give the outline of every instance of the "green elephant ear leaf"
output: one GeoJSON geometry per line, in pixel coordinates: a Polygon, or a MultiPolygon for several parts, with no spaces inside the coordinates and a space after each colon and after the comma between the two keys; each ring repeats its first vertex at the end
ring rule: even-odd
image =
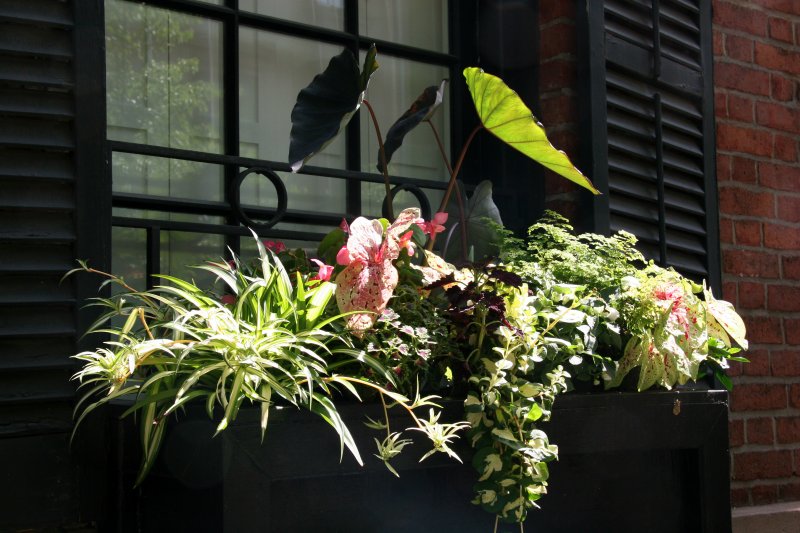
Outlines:
{"type": "MultiPolygon", "coordinates": [[[[387,166],[394,152],[401,146],[405,136],[407,134],[423,121],[428,119],[442,103],[447,80],[441,82],[440,86],[428,86],[409,108],[388,130],[384,144],[384,149],[387,166]]],[[[377,169],[383,173],[382,159],[379,152],[377,169]]]]}
{"type": "Polygon", "coordinates": [[[520,97],[499,78],[474,67],[468,67],[463,72],[479,117],[484,127],[502,141],[549,169],[596,194],[600,194],[589,179],[576,168],[565,153],[556,149],[549,141],[542,126],[536,119],[520,97]]]}
{"type": "Polygon", "coordinates": [[[363,71],[359,72],[358,64],[352,52],[346,49],[332,58],[324,71],[316,76],[308,86],[301,90],[291,114],[292,126],[290,136],[289,161],[293,173],[297,172],[310,158],[328,145],[348,123],[360,106],[371,75],[378,67],[374,45],[367,54],[363,71]]]}
{"type": "MultiPolygon", "coordinates": [[[[465,221],[467,237],[467,247],[473,251],[473,256],[476,260],[497,255],[499,251],[500,236],[497,230],[498,226],[502,228],[502,221],[499,210],[493,200],[492,193],[492,182],[485,180],[478,184],[471,197],[467,201],[463,183],[459,188],[465,208],[465,221]]],[[[460,230],[457,226],[460,222],[460,215],[456,198],[451,198],[447,208],[449,229],[442,256],[451,261],[457,261],[463,259],[461,240],[459,234],[460,230]]]]}

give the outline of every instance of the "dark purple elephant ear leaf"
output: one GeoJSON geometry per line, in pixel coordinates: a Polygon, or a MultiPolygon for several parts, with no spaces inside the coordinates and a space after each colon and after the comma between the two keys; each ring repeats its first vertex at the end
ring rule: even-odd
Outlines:
{"type": "MultiPolygon", "coordinates": [[[[410,107],[388,130],[384,144],[386,162],[387,166],[394,152],[401,146],[405,136],[418,125],[432,115],[442,102],[447,81],[446,79],[441,82],[440,86],[430,86],[425,89],[410,107]]],[[[384,171],[381,157],[379,152],[377,168],[380,172],[384,171]]]]}
{"type": "Polygon", "coordinates": [[[362,103],[364,91],[371,75],[378,67],[373,46],[368,53],[363,72],[359,71],[358,63],[352,52],[346,49],[332,58],[324,71],[316,76],[308,86],[301,90],[291,114],[292,127],[290,135],[289,162],[293,172],[297,172],[312,156],[319,152],[332,141],[347,124],[362,103]]]}

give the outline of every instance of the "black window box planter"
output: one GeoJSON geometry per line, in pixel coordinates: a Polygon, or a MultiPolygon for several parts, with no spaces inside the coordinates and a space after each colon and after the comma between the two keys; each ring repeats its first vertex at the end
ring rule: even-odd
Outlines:
{"type": "MultiPolygon", "coordinates": [[[[340,464],[338,439],[332,429],[316,416],[287,407],[271,414],[265,442],[261,445],[257,410],[243,410],[236,423],[213,440],[214,425],[203,413],[187,412],[178,423],[172,420],[157,465],[140,488],[132,489],[139,458],[138,435],[131,418],[114,424],[114,503],[107,529],[119,531],[312,532],[492,532],[495,518],[469,502],[477,476],[469,463],[470,450],[464,441],[456,448],[466,464],[461,465],[439,453],[419,464],[424,447],[407,448],[393,463],[402,477],[394,478],[373,455],[375,432],[362,425],[364,415],[380,417],[379,405],[346,404],[339,408],[358,442],[366,465],[361,469],[346,450],[340,464]]],[[[560,449],[560,461],[551,464],[550,492],[540,501],[542,509],[530,513],[524,529],[531,532],[729,532],[730,526],[727,392],[690,390],[637,393],[568,394],[558,398],[553,417],[545,430],[560,449]]],[[[446,416],[459,417],[462,411],[461,401],[446,402],[446,416]]],[[[520,531],[515,524],[501,524],[499,531],[520,531]]],[[[400,414],[393,429],[403,428],[400,414]]]]}

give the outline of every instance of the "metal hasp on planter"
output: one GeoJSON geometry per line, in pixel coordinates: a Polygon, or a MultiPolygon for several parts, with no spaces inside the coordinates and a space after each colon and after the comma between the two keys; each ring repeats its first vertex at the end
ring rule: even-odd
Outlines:
{"type": "MultiPolygon", "coordinates": [[[[376,433],[358,422],[365,416],[378,417],[379,404],[350,404],[339,408],[363,450],[366,466],[361,469],[347,453],[339,463],[339,444],[334,432],[316,416],[290,408],[274,410],[265,440],[261,445],[257,410],[243,410],[236,423],[213,440],[214,426],[203,413],[190,413],[168,431],[159,461],[140,489],[132,489],[140,452],[132,447],[137,432],[130,419],[116,422],[116,474],[117,508],[110,512],[109,530],[133,531],[318,532],[429,532],[492,533],[495,518],[469,502],[477,475],[469,464],[470,448],[463,438],[457,450],[465,462],[463,466],[440,453],[419,464],[417,449],[397,457],[398,480],[367,452],[376,433]]],[[[548,495],[525,523],[526,531],[559,532],[624,532],[674,533],[730,531],[727,391],[688,390],[633,393],[568,394],[558,398],[552,422],[544,429],[560,449],[560,461],[551,464],[548,495]]],[[[444,415],[457,419],[462,413],[462,402],[448,401],[444,415]]],[[[517,524],[501,524],[498,531],[519,531],[517,524]]]]}

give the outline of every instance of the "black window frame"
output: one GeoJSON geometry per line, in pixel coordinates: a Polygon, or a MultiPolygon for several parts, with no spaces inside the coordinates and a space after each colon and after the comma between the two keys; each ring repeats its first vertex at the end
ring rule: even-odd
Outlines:
{"type": "MultiPolygon", "coordinates": [[[[475,54],[463,42],[474,34],[476,4],[451,0],[448,4],[449,52],[442,53],[361,35],[358,30],[358,0],[345,0],[344,29],[340,31],[240,10],[237,0],[225,0],[224,5],[216,5],[194,0],[124,0],[217,21],[222,25],[222,47],[223,151],[219,154],[107,139],[104,113],[102,140],[105,165],[105,182],[94,199],[101,210],[105,203],[110,216],[107,220],[108,235],[103,239],[110,260],[112,227],[143,229],[146,233],[146,278],[148,288],[152,287],[155,274],[160,270],[160,231],[179,231],[225,235],[225,246],[236,254],[240,252],[239,237],[251,234],[237,212],[240,208],[236,186],[245,173],[259,173],[277,181],[281,179],[275,172],[291,171],[288,163],[239,156],[239,31],[244,27],[339,45],[352,51],[356,57],[374,43],[380,54],[445,67],[453,80],[468,63],[462,59],[475,54]],[[221,165],[224,169],[224,201],[216,203],[112,192],[112,159],[114,152],[221,165]],[[149,219],[111,215],[113,207],[210,215],[224,217],[224,225],[149,219]],[[99,197],[108,194],[107,202],[99,197]]],[[[247,208],[248,217],[270,221],[256,229],[261,237],[318,242],[324,235],[317,232],[288,230],[271,228],[277,221],[337,226],[343,218],[351,219],[361,214],[361,183],[384,183],[383,175],[361,171],[360,122],[353,119],[345,129],[345,170],[309,165],[303,167],[303,174],[344,180],[346,200],[345,213],[324,213],[281,209],[247,208]]],[[[460,138],[467,95],[461,84],[452,84],[449,102],[451,114],[451,146],[456,146],[460,138]]],[[[444,190],[448,182],[390,175],[391,184],[417,195],[424,195],[422,188],[444,190]]],[[[96,0],[100,12],[99,29],[104,40],[104,0],[96,0]]],[[[105,79],[105,57],[91,68],[105,79]]],[[[429,209],[423,209],[425,217],[431,215],[429,209]]]]}

